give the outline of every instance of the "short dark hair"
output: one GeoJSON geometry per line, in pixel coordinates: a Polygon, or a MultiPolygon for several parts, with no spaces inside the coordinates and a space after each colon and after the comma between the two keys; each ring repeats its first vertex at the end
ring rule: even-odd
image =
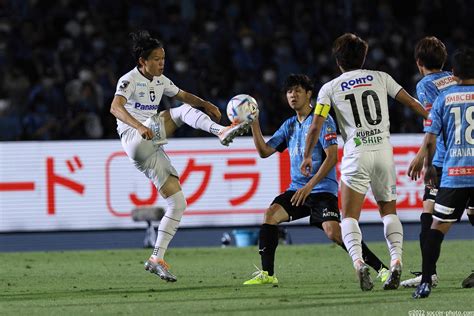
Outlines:
{"type": "Polygon", "coordinates": [[[414,54],[415,60],[419,61],[425,68],[430,70],[437,69],[441,69],[446,61],[447,55],[447,51],[445,46],[443,42],[437,38],[433,36],[427,36],[418,41],[415,47],[415,52],[414,54]]]}
{"type": "Polygon", "coordinates": [[[339,66],[346,70],[358,69],[362,67],[364,63],[366,56],[368,48],[368,43],[356,35],[351,33],[345,33],[334,41],[332,49],[333,56],[334,56],[339,66]]]}
{"type": "Polygon", "coordinates": [[[151,37],[148,31],[144,30],[140,30],[135,33],[130,33],[130,37],[132,38],[132,49],[133,55],[138,65],[140,57],[147,59],[153,50],[157,48],[163,48],[163,44],[158,40],[151,37]]]}
{"type": "Polygon", "coordinates": [[[289,91],[292,88],[296,86],[301,86],[304,90],[309,91],[313,91],[314,85],[312,81],[307,75],[303,74],[290,74],[286,79],[284,85],[283,90],[285,93],[289,91]]]}
{"type": "Polygon", "coordinates": [[[453,54],[452,58],[452,62],[453,74],[457,77],[464,80],[469,79],[474,79],[474,48],[464,48],[459,50],[458,50],[453,54]]]}

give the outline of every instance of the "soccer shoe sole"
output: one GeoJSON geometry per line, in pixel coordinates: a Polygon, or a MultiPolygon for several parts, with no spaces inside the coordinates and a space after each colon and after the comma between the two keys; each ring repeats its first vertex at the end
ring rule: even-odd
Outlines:
{"type": "Polygon", "coordinates": [[[231,143],[232,143],[234,138],[239,135],[243,135],[247,132],[248,132],[250,125],[249,127],[249,122],[247,122],[243,124],[243,125],[236,129],[230,132],[224,139],[220,140],[221,144],[225,146],[227,146],[231,143]]]}
{"type": "Polygon", "coordinates": [[[160,272],[157,266],[159,265],[148,260],[144,265],[145,270],[149,271],[151,273],[156,275],[162,279],[168,282],[176,282],[177,280],[176,276],[175,276],[168,272],[160,272]]]}
{"type": "Polygon", "coordinates": [[[363,264],[357,271],[357,273],[360,283],[360,287],[362,291],[369,291],[373,289],[374,285],[370,277],[369,269],[367,265],[363,264]]]}
{"type": "Polygon", "coordinates": [[[383,287],[384,290],[392,290],[397,289],[400,285],[400,280],[402,271],[401,266],[398,262],[397,264],[393,266],[390,270],[391,271],[390,275],[384,284],[383,287]]]}

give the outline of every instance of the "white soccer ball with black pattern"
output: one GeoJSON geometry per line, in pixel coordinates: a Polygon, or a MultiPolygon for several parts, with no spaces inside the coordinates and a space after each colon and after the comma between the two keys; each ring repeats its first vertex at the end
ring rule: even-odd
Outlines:
{"type": "Polygon", "coordinates": [[[228,102],[227,107],[227,115],[230,121],[236,124],[244,122],[250,122],[256,119],[258,112],[258,105],[256,100],[252,96],[245,94],[240,94],[235,96],[228,102]]]}

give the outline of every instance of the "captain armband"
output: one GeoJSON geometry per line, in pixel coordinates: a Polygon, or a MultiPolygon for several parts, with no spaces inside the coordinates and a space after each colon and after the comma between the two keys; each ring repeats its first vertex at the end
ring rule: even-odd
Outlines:
{"type": "Polygon", "coordinates": [[[323,104],[317,103],[314,112],[314,114],[319,115],[325,118],[327,118],[328,115],[330,110],[330,105],[323,104]]]}

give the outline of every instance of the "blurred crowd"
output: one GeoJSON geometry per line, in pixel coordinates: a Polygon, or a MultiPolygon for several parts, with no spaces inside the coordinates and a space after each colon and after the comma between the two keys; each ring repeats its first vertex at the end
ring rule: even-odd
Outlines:
{"type": "MultiPolygon", "coordinates": [[[[227,102],[234,94],[248,93],[259,101],[262,130],[270,136],[291,113],[280,87],[286,76],[292,73],[307,73],[315,82],[315,93],[326,82],[338,75],[331,53],[331,42],[344,32],[354,32],[369,42],[370,48],[365,68],[387,71],[413,95],[416,82],[420,79],[413,58],[413,51],[416,41],[427,35],[435,35],[445,43],[450,54],[457,48],[472,42],[474,3],[467,0],[422,0],[418,1],[342,0],[325,1],[281,0],[262,1],[256,0],[139,0],[135,1],[105,0],[8,0],[0,2],[0,117],[0,140],[117,139],[115,118],[108,112],[118,78],[136,65],[131,54],[129,33],[144,28],[164,43],[166,54],[165,74],[179,87],[208,100],[220,107],[223,113],[223,123],[228,123],[224,113],[227,102]]],[[[390,104],[391,131],[395,133],[421,132],[421,122],[396,102],[390,104]]],[[[205,136],[202,132],[183,127],[177,136],[205,136]]],[[[179,105],[164,97],[163,102],[170,107],[179,105]]]]}

